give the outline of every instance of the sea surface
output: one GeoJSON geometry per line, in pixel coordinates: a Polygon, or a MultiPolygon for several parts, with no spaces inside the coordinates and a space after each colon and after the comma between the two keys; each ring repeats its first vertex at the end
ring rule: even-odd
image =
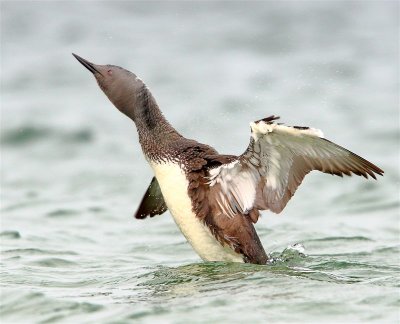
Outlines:
{"type": "Polygon", "coordinates": [[[399,205],[399,1],[197,2],[71,1],[1,1],[1,323],[399,323],[400,296],[399,205]],[[153,175],[140,150],[134,124],[114,108],[98,87],[91,74],[72,57],[73,52],[96,63],[120,65],[136,73],[148,84],[168,120],[184,135],[212,145],[223,154],[242,154],[250,140],[249,122],[274,114],[290,125],[310,126],[322,129],[326,137],[375,163],[386,172],[377,181],[356,177],[340,178],[315,172],[309,175],[281,215],[264,212],[256,227],[262,241],[273,260],[266,266],[202,262],[181,235],[169,213],[149,219],[136,220],[132,217],[153,175]]]}

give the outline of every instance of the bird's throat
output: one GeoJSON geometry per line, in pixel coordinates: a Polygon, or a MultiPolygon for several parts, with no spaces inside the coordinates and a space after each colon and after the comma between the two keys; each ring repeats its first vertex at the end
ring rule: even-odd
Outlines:
{"type": "Polygon", "coordinates": [[[170,143],[182,137],[168,122],[161,112],[154,98],[148,89],[144,90],[137,96],[135,105],[132,116],[128,116],[135,122],[139,136],[139,141],[145,154],[152,153],[148,150],[154,151],[158,148],[161,149],[170,143]]]}

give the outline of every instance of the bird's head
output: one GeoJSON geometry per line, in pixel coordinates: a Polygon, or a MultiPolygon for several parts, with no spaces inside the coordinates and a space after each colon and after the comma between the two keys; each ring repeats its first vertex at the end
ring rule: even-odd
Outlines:
{"type": "Polygon", "coordinates": [[[98,65],[90,62],[75,54],[72,55],[93,74],[96,79],[98,84],[102,90],[116,107],[123,113],[129,117],[134,118],[134,111],[140,100],[143,100],[143,95],[146,95],[148,90],[144,83],[133,73],[118,66],[110,65],[98,65]]]}

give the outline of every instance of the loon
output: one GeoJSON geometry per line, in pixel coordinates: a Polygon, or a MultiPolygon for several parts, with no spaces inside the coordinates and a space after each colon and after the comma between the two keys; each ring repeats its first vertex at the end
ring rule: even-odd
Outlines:
{"type": "Polygon", "coordinates": [[[250,144],[241,156],[219,154],[214,148],[183,136],[171,126],[162,113],[155,99],[145,83],[132,72],[114,65],[98,65],[90,62],[77,55],[72,55],[93,74],[99,86],[116,108],[132,120],[136,126],[142,151],[154,174],[135,214],[137,220],[160,215],[169,210],[179,229],[193,248],[204,261],[241,262],[259,264],[266,264],[269,258],[265,251],[254,227],[263,209],[280,214],[306,175],[313,170],[340,176],[353,174],[376,179],[376,175],[383,175],[384,171],[372,163],[325,138],[320,130],[308,127],[288,126],[275,122],[280,118],[273,115],[250,123],[251,131],[250,144]]]}

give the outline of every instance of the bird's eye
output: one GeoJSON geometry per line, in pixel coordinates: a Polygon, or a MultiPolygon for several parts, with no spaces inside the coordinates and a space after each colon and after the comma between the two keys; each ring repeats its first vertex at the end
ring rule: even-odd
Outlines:
{"type": "Polygon", "coordinates": [[[110,69],[107,71],[108,75],[112,75],[112,70],[110,69]]]}

